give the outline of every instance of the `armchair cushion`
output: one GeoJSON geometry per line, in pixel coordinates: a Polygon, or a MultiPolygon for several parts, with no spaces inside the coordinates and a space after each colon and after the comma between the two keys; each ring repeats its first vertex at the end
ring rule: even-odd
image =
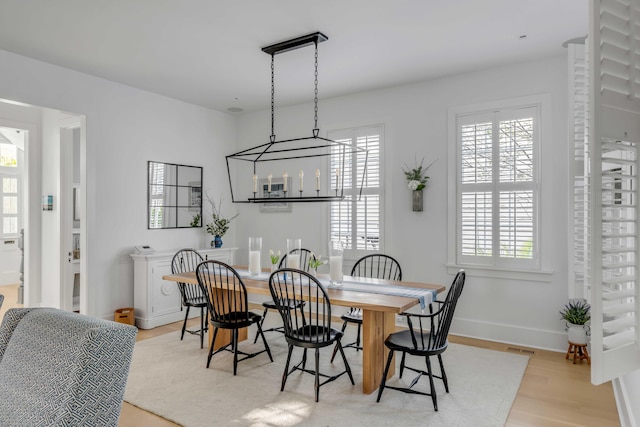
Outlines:
{"type": "Polygon", "coordinates": [[[137,330],[131,326],[50,308],[9,309],[0,327],[0,426],[57,426],[68,425],[117,426],[137,330]]]}

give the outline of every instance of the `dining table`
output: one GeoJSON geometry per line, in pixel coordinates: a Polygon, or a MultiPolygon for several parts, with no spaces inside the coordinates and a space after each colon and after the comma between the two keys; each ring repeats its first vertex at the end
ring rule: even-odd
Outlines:
{"type": "MultiPolygon", "coordinates": [[[[325,287],[332,306],[357,307],[362,311],[362,391],[367,395],[378,389],[382,379],[386,360],[389,351],[384,344],[386,337],[396,331],[396,314],[420,305],[423,309],[434,300],[436,295],[446,290],[446,286],[427,283],[407,281],[399,281],[360,277],[344,276],[341,285],[331,285],[328,275],[318,274],[319,282],[325,287]]],[[[264,272],[254,276],[250,275],[245,266],[234,266],[245,285],[248,294],[264,295],[271,296],[269,288],[269,272],[264,272]]],[[[162,276],[164,280],[175,282],[198,284],[196,272],[184,272],[162,276]]],[[[228,344],[232,340],[230,331],[220,330],[214,344],[214,349],[228,344]]],[[[245,340],[248,335],[246,328],[239,332],[239,340],[245,340]]],[[[389,378],[395,374],[395,363],[392,363],[388,374],[389,378]]],[[[209,345],[211,345],[213,327],[209,327],[209,345]]]]}

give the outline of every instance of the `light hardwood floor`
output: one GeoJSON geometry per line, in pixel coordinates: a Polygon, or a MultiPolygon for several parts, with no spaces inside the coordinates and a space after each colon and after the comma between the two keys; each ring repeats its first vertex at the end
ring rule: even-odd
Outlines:
{"type": "MultiPolygon", "coordinates": [[[[590,384],[590,369],[586,362],[574,364],[569,360],[565,360],[564,353],[553,352],[455,336],[450,336],[450,341],[494,350],[530,355],[530,360],[514,403],[511,409],[506,426],[619,426],[619,422],[611,382],[596,387],[590,384]]],[[[177,427],[173,423],[125,402],[122,409],[119,427],[177,427]]],[[[149,330],[139,330],[137,340],[143,340],[181,329],[181,321],[149,330]]],[[[8,307],[16,306],[16,287],[5,286],[0,288],[0,293],[5,294],[5,303],[0,310],[0,317],[8,307]]],[[[192,319],[194,329],[199,319],[192,319]]],[[[197,340],[196,336],[189,339],[197,340]]]]}

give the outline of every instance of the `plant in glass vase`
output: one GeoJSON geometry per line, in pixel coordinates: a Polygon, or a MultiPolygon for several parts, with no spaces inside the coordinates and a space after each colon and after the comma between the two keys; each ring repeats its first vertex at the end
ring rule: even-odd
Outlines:
{"type": "Polygon", "coordinates": [[[271,265],[271,272],[274,272],[278,267],[278,263],[280,259],[282,253],[278,250],[275,254],[273,250],[269,250],[271,265]]]}
{"type": "Polygon", "coordinates": [[[211,212],[212,222],[206,223],[206,229],[207,233],[212,235],[214,238],[211,243],[211,247],[220,248],[223,243],[221,238],[228,231],[230,224],[239,214],[236,214],[228,219],[224,217],[221,212],[222,203],[222,199],[221,197],[217,207],[211,196],[207,195],[207,199],[211,207],[211,212]]]}
{"type": "Polygon", "coordinates": [[[325,264],[328,261],[320,259],[323,257],[321,255],[316,257],[312,252],[308,262],[310,268],[310,272],[315,278],[317,275],[317,268],[321,265],[325,264]]]}

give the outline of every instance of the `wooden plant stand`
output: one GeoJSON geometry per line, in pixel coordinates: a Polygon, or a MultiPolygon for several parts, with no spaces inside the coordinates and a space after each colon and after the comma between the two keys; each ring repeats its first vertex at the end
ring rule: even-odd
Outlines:
{"type": "Polygon", "coordinates": [[[576,344],[569,341],[569,346],[566,354],[565,359],[569,359],[571,354],[573,357],[573,364],[576,364],[577,360],[582,360],[586,359],[590,366],[590,357],[587,348],[587,344],[576,344]]]}

